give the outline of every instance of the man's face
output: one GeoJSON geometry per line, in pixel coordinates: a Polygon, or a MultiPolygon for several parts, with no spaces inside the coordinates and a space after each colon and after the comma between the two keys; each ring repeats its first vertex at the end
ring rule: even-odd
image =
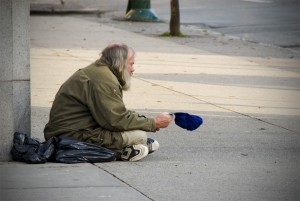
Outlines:
{"type": "Polygon", "coordinates": [[[132,75],[135,70],[133,66],[134,64],[134,54],[132,50],[130,48],[129,50],[127,60],[127,69],[129,74],[132,75]]]}

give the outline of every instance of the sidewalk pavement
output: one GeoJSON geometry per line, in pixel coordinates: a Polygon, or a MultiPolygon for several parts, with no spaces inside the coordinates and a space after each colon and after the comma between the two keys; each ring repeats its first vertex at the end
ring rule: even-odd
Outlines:
{"type": "Polygon", "coordinates": [[[99,167],[91,164],[71,164],[73,165],[55,163],[37,164],[28,164],[13,162],[11,163],[0,163],[1,177],[1,201],[57,201],[61,200],[72,201],[95,200],[102,200],[117,201],[121,200],[130,201],[144,201],[151,200],[124,182],[115,177],[99,167]]]}
{"type": "Polygon", "coordinates": [[[200,115],[204,118],[204,123],[196,132],[188,132],[180,129],[173,124],[168,129],[164,129],[155,134],[148,134],[160,141],[161,149],[139,162],[117,162],[93,164],[75,164],[71,165],[54,163],[35,165],[12,162],[0,163],[1,185],[1,200],[128,200],[132,201],[151,200],[161,201],[172,200],[271,200],[299,200],[299,118],[300,114],[299,99],[299,66],[285,58],[276,58],[271,65],[266,66],[255,63],[246,57],[226,56],[153,37],[149,37],[112,27],[87,18],[68,16],[31,16],[31,61],[32,137],[43,139],[43,128],[48,119],[49,111],[56,92],[62,83],[79,68],[86,66],[97,58],[101,49],[111,42],[125,42],[134,48],[137,52],[135,65],[136,71],[132,81],[133,88],[124,94],[124,101],[128,107],[148,116],[154,116],[161,111],[184,111],[200,115]]]}

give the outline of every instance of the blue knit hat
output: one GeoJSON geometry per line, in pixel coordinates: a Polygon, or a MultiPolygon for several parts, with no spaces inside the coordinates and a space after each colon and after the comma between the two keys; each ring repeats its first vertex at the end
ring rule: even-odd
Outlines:
{"type": "Polygon", "coordinates": [[[201,117],[194,115],[186,113],[181,112],[177,112],[175,113],[171,113],[175,115],[175,124],[182,128],[186,129],[190,131],[192,131],[196,129],[203,123],[203,119],[201,117]]]}

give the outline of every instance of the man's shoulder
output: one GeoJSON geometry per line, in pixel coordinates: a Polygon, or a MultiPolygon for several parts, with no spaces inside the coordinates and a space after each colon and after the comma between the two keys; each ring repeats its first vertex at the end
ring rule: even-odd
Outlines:
{"type": "Polygon", "coordinates": [[[83,73],[92,81],[93,81],[97,83],[102,83],[104,84],[106,82],[111,83],[116,82],[117,84],[117,79],[108,67],[104,65],[99,65],[95,63],[93,63],[88,66],[82,69],[83,73]]]}
{"type": "Polygon", "coordinates": [[[95,63],[93,63],[91,64],[86,67],[80,70],[84,70],[82,71],[87,74],[92,76],[95,75],[99,76],[99,74],[109,74],[111,73],[108,67],[104,65],[98,65],[95,63]]]}

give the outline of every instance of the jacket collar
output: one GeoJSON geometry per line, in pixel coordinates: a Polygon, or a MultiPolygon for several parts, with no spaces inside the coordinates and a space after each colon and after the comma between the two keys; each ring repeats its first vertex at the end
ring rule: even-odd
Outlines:
{"type": "Polygon", "coordinates": [[[114,70],[110,68],[105,64],[101,62],[95,62],[95,66],[100,67],[107,67],[115,76],[118,80],[118,81],[122,87],[126,84],[126,83],[122,78],[120,74],[114,70]]]}

